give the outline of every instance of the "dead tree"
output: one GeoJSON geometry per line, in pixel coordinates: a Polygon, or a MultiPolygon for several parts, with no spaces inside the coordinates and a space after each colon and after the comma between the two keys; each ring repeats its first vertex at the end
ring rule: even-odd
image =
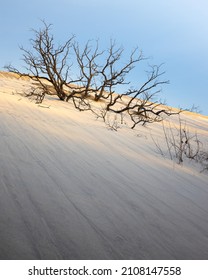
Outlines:
{"type": "Polygon", "coordinates": [[[107,51],[100,51],[97,41],[94,49],[87,43],[82,53],[77,43],[74,47],[76,57],[80,70],[80,74],[79,78],[81,82],[81,86],[78,90],[85,98],[92,94],[95,101],[104,100],[106,105],[107,106],[101,108],[102,112],[95,112],[96,116],[103,116],[103,112],[105,109],[104,116],[106,116],[108,112],[113,112],[117,114],[121,114],[126,113],[130,118],[132,122],[131,128],[135,128],[136,125],[140,123],[144,125],[148,123],[158,122],[163,120],[164,115],[169,116],[173,114],[178,114],[179,112],[173,112],[166,107],[162,106],[161,102],[155,100],[156,97],[161,90],[161,86],[170,82],[161,78],[164,73],[161,70],[161,65],[150,66],[150,71],[147,72],[147,79],[137,88],[131,88],[122,94],[115,94],[116,88],[118,86],[125,86],[130,84],[127,79],[130,72],[141,62],[147,59],[143,55],[141,51],[139,53],[137,48],[132,51],[127,62],[122,64],[124,49],[120,47],[117,49],[115,42],[111,41],[107,51]]]}
{"type": "Polygon", "coordinates": [[[122,47],[117,48],[115,42],[111,41],[110,46],[107,52],[107,56],[104,60],[104,64],[100,67],[99,72],[100,82],[96,89],[95,102],[102,98],[107,99],[111,104],[114,91],[115,93],[116,86],[121,85],[126,85],[131,83],[127,81],[127,76],[136,65],[141,61],[145,59],[141,51],[137,54],[138,51],[136,47],[130,55],[129,59],[126,63],[122,63],[121,61],[124,50],[122,47]]]}
{"type": "Polygon", "coordinates": [[[76,58],[79,70],[79,75],[78,79],[79,79],[81,83],[79,87],[78,89],[77,87],[77,93],[81,94],[84,98],[88,97],[91,93],[95,94],[96,90],[96,79],[98,79],[99,69],[99,65],[97,61],[101,55],[105,52],[99,50],[98,40],[94,49],[90,44],[90,41],[88,41],[83,50],[82,52],[79,45],[77,42],[73,45],[76,58]]]}
{"type": "Polygon", "coordinates": [[[169,116],[173,114],[177,114],[181,111],[173,112],[154,98],[161,92],[161,86],[170,82],[159,78],[165,73],[160,71],[161,66],[154,65],[156,66],[151,66],[151,70],[148,72],[147,79],[139,88],[131,89],[127,90],[125,93],[118,95],[111,95],[106,106],[106,110],[119,114],[126,112],[130,117],[132,124],[131,129],[135,128],[136,125],[140,123],[144,125],[148,123],[158,122],[163,120],[163,116],[165,115],[169,116]]]}
{"type": "MultiPolygon", "coordinates": [[[[79,80],[81,81],[81,87],[77,90],[82,93],[85,98],[91,93],[93,93],[94,99],[96,101],[103,99],[111,99],[112,95],[115,91],[116,86],[121,85],[125,85],[129,83],[126,79],[127,74],[135,67],[138,62],[145,59],[142,54],[142,52],[137,53],[137,48],[131,52],[129,59],[126,63],[122,63],[121,61],[124,50],[122,47],[117,48],[115,42],[111,41],[109,47],[107,51],[100,50],[98,42],[97,40],[94,48],[91,46],[89,40],[82,51],[81,51],[78,43],[74,44],[74,49],[78,65],[80,72],[79,80]]],[[[93,43],[91,40],[91,44],[93,43]]]]}
{"type": "Polygon", "coordinates": [[[38,103],[42,102],[46,94],[56,94],[61,101],[68,101],[71,99],[76,109],[93,111],[90,101],[92,98],[95,101],[104,100],[105,108],[106,112],[125,115],[127,114],[131,119],[133,128],[139,123],[143,124],[159,121],[163,119],[163,115],[169,115],[174,114],[166,107],[162,107],[160,102],[155,101],[155,98],[161,90],[161,86],[169,82],[165,80],[161,80],[161,76],[165,73],[160,71],[161,66],[152,66],[148,73],[146,81],[142,83],[139,87],[132,88],[128,80],[128,76],[135,67],[142,61],[146,60],[141,51],[136,48],[131,52],[129,57],[125,63],[123,60],[125,50],[121,47],[117,47],[114,41],[110,41],[109,47],[106,51],[100,50],[98,40],[93,48],[92,41],[88,41],[82,50],[78,43],[74,41],[74,36],[71,36],[63,45],[56,45],[54,37],[51,33],[51,25],[43,22],[43,28],[38,30],[33,30],[34,36],[30,41],[32,48],[29,50],[22,47],[20,48],[23,53],[23,60],[26,65],[27,74],[22,74],[16,69],[11,66],[6,66],[7,70],[23,75],[28,76],[36,82],[36,87],[32,86],[31,91],[28,95],[35,96],[38,103]],[[72,79],[71,75],[73,63],[71,53],[73,52],[77,64],[79,73],[77,79],[72,79]],[[117,87],[123,86],[126,88],[127,84],[131,88],[120,94],[115,94],[117,87]]]}
{"type": "Polygon", "coordinates": [[[42,95],[49,94],[53,92],[57,95],[59,99],[64,101],[66,97],[70,95],[70,84],[76,83],[69,78],[69,71],[72,65],[68,61],[69,57],[69,53],[72,47],[74,36],[70,38],[62,45],[55,46],[55,42],[54,37],[50,32],[51,24],[46,24],[43,20],[43,28],[38,30],[33,30],[34,38],[30,39],[32,50],[28,50],[21,46],[20,49],[23,53],[23,60],[26,64],[25,68],[28,73],[26,74],[22,74],[16,69],[11,66],[5,66],[8,70],[22,75],[29,76],[39,84],[39,88],[42,89],[42,95]],[[45,78],[49,84],[45,83],[45,78]]]}

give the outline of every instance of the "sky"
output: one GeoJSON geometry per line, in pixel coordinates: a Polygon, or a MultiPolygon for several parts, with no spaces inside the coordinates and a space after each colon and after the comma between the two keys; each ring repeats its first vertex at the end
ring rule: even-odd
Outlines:
{"type": "MultiPolygon", "coordinates": [[[[163,64],[164,79],[170,80],[170,84],[164,86],[161,95],[161,99],[166,101],[168,105],[175,107],[191,108],[194,104],[203,115],[208,115],[208,4],[208,0],[110,0],[38,0],[34,1],[22,0],[1,0],[0,11],[0,36],[1,40],[0,49],[0,69],[3,70],[3,66],[10,63],[20,69],[23,65],[22,56],[19,46],[30,47],[29,39],[33,36],[31,29],[37,29],[42,26],[41,19],[53,25],[53,34],[58,42],[63,42],[74,33],[81,46],[89,39],[99,39],[101,47],[105,48],[109,43],[110,39],[114,39],[118,45],[124,47],[126,56],[130,54],[131,50],[137,47],[142,50],[145,56],[150,58],[148,64],[163,64]]],[[[139,74],[134,72],[130,78],[134,84],[139,81],[139,74]]],[[[147,65],[141,65],[140,71],[147,71],[147,65]]]]}

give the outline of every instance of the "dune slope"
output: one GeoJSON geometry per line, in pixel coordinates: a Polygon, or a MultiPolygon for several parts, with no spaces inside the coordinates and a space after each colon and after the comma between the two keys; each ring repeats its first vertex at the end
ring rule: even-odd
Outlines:
{"type": "MultiPolygon", "coordinates": [[[[48,99],[44,104],[51,107],[41,107],[18,95],[12,93],[26,87],[29,82],[1,74],[0,79],[0,259],[208,259],[208,176],[204,173],[200,173],[190,164],[179,166],[157,154],[150,135],[160,135],[162,127],[158,124],[152,125],[148,128],[139,127],[134,131],[124,127],[117,132],[108,130],[102,122],[96,121],[90,113],[75,111],[70,104],[64,103],[52,98],[48,99]]],[[[187,115],[190,124],[200,129],[202,134],[207,138],[207,117],[187,115]]]]}

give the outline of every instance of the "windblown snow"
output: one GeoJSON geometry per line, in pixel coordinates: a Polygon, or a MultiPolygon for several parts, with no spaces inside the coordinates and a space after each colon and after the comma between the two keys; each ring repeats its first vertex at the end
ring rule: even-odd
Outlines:
{"type": "MultiPolygon", "coordinates": [[[[146,128],[139,126],[134,130],[124,126],[116,132],[106,128],[105,124],[98,120],[89,112],[77,112],[70,103],[61,102],[54,97],[48,97],[41,106],[16,93],[26,89],[32,81],[28,79],[19,79],[13,75],[1,72],[0,77],[0,259],[208,259],[208,176],[206,172],[200,173],[200,169],[193,163],[188,161],[180,166],[169,159],[163,157],[157,153],[152,137],[163,145],[162,127],[160,123],[150,125],[146,128]]],[[[208,118],[199,114],[183,113],[190,130],[196,131],[206,144],[208,134],[208,118]]]]}

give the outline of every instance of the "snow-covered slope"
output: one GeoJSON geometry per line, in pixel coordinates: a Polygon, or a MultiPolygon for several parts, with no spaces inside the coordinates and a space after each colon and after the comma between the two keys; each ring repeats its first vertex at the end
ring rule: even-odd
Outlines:
{"type": "MultiPolygon", "coordinates": [[[[190,162],[181,166],[157,154],[152,135],[163,145],[161,124],[153,124],[147,128],[139,127],[135,130],[124,127],[117,132],[108,130],[101,121],[96,121],[93,115],[88,112],[78,112],[68,103],[61,102],[52,97],[47,99],[42,107],[15,93],[27,88],[29,81],[0,73],[0,259],[208,259],[208,177],[206,173],[200,173],[190,162]]],[[[188,126],[206,140],[208,135],[208,118],[197,114],[183,114],[188,126]]]]}

